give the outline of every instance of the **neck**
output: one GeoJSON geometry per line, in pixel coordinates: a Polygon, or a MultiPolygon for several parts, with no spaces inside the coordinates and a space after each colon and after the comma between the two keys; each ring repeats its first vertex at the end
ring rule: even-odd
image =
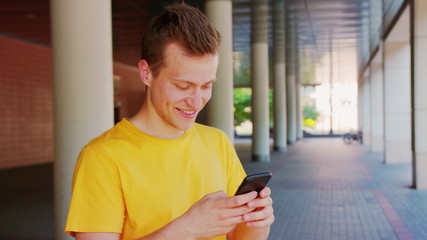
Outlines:
{"type": "Polygon", "coordinates": [[[171,126],[160,117],[159,117],[154,108],[150,107],[152,105],[145,102],[137,114],[128,120],[139,129],[148,135],[163,139],[172,139],[182,137],[186,131],[176,129],[171,126]]]}

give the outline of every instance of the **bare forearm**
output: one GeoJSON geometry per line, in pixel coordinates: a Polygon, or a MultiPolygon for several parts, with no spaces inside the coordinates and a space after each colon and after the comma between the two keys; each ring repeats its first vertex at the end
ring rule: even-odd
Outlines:
{"type": "Polygon", "coordinates": [[[187,230],[186,232],[186,228],[182,223],[179,218],[178,218],[159,230],[149,235],[139,239],[137,240],[165,240],[176,239],[189,240],[193,240],[195,239],[190,236],[191,235],[187,230]]]}
{"type": "Polygon", "coordinates": [[[270,230],[270,227],[258,228],[246,227],[246,223],[242,223],[238,225],[237,225],[235,229],[227,235],[228,239],[231,240],[245,239],[246,240],[263,240],[268,238],[270,230]]]}
{"type": "MultiPolygon", "coordinates": [[[[191,233],[187,232],[185,226],[180,226],[178,225],[183,224],[178,221],[172,221],[171,223],[151,234],[147,236],[143,237],[137,240],[169,240],[174,239],[191,240],[195,239],[190,237],[191,233]]],[[[76,240],[120,240],[120,233],[95,232],[75,232],[76,240]]]]}

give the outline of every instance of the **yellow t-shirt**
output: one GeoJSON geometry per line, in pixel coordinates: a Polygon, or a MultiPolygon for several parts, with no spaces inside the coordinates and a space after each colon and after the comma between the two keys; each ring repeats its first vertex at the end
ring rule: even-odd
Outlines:
{"type": "MultiPolygon", "coordinates": [[[[121,239],[137,239],[147,235],[161,228],[184,213],[196,202],[207,194],[218,191],[223,190],[229,195],[233,195],[244,177],[246,175],[230,141],[224,133],[216,129],[198,124],[185,132],[184,136],[176,139],[161,139],[145,134],[125,119],[105,133],[91,141],[81,152],[74,171],[72,197],[65,231],[72,236],[74,232],[110,232],[121,233],[121,239]]],[[[225,235],[214,239],[226,239],[225,235]]]]}

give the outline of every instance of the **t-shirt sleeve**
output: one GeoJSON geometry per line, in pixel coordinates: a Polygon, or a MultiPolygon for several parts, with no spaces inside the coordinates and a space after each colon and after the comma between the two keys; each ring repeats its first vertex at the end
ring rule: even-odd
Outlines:
{"type": "Polygon", "coordinates": [[[119,233],[122,231],[125,212],[125,206],[121,186],[119,170],[114,162],[99,151],[90,147],[85,147],[81,152],[74,171],[72,194],[65,232],[72,236],[77,232],[112,232],[119,233]]]}
{"type": "Polygon", "coordinates": [[[245,171],[237,154],[231,142],[227,137],[226,141],[228,150],[227,149],[228,157],[228,185],[227,194],[230,196],[234,195],[242,181],[246,176],[246,175],[245,171]]]}

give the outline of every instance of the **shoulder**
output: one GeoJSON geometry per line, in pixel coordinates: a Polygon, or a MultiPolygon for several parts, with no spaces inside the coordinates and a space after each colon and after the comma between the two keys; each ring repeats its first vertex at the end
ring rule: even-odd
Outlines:
{"type": "Polygon", "coordinates": [[[120,134],[120,131],[118,131],[118,124],[110,129],[98,136],[89,141],[86,145],[85,148],[99,148],[103,146],[106,142],[114,140],[116,136],[120,134]]]}
{"type": "Polygon", "coordinates": [[[228,136],[221,130],[213,127],[195,123],[193,127],[194,132],[195,132],[198,134],[207,135],[211,137],[215,136],[220,138],[224,138],[228,139],[228,136]]]}
{"type": "Polygon", "coordinates": [[[196,123],[193,128],[193,134],[198,138],[201,140],[205,141],[210,145],[219,145],[223,147],[230,147],[232,144],[227,134],[221,130],[213,127],[200,124],[196,123]]]}
{"type": "Polygon", "coordinates": [[[84,146],[82,151],[84,151],[91,150],[99,153],[100,154],[107,154],[107,156],[109,152],[116,147],[120,146],[125,142],[126,142],[129,137],[129,135],[125,126],[124,127],[122,122],[120,122],[113,127],[90,141],[84,146]]]}
{"type": "Polygon", "coordinates": [[[79,176],[89,172],[97,172],[97,176],[106,176],[110,174],[112,176],[117,173],[119,166],[117,160],[118,158],[117,149],[114,148],[116,140],[115,139],[117,125],[112,128],[91,140],[82,148],[79,154],[77,161],[75,172],[79,176]]]}

